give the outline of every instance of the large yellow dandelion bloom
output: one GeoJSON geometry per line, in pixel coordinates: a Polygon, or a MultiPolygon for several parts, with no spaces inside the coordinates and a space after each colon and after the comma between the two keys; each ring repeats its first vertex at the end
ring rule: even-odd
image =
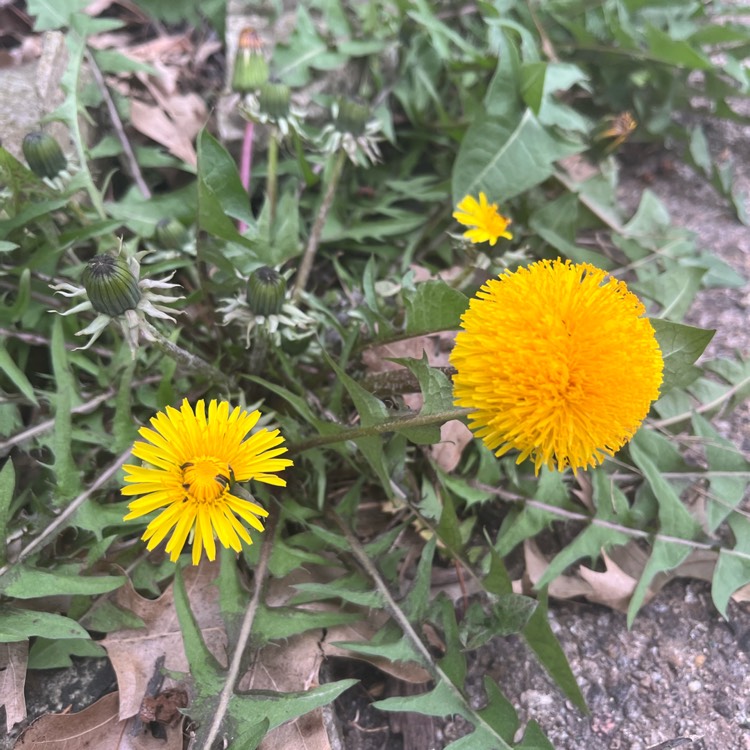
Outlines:
{"type": "Polygon", "coordinates": [[[131,502],[125,520],[135,519],[160,508],[165,509],[149,523],[142,537],[150,551],[172,532],[165,549],[173,562],[177,560],[191,531],[195,529],[192,546],[192,563],[197,566],[204,548],[208,558],[214,561],[216,553],[215,536],[223,546],[240,552],[242,539],[248,546],[252,541],[241,519],[261,533],[264,527],[258,517],[267,517],[269,512],[255,503],[232,494],[233,483],[255,480],[282,487],[287,483],[275,474],[293,464],[292,460],[277,458],[287,451],[278,430],[261,429],[250,435],[260,417],[260,411],[247,412],[236,406],[231,412],[228,403],[211,400],[207,415],[204,400],[198,401],[194,410],[185,398],[179,410],[169,406],[150,420],[153,429],[144,426],[138,432],[147,442],[134,443],[133,455],[150,466],[124,465],[126,486],[121,490],[124,496],[143,496],[131,502]]]}
{"type": "Polygon", "coordinates": [[[479,203],[473,196],[468,195],[459,202],[453,216],[462,225],[472,227],[468,231],[464,232],[464,236],[473,243],[489,242],[493,247],[500,237],[512,239],[513,235],[506,228],[511,224],[511,220],[499,213],[498,207],[496,203],[489,204],[485,193],[479,192],[479,203]]]}
{"type": "Polygon", "coordinates": [[[538,474],[541,466],[578,469],[597,465],[620,449],[633,435],[646,416],[662,382],[663,359],[643,304],[624,284],[591,265],[558,261],[543,260],[486,282],[463,315],[451,361],[457,371],[453,381],[455,404],[475,410],[469,415],[471,428],[498,457],[513,449],[519,451],[518,463],[530,457],[538,474]]]}

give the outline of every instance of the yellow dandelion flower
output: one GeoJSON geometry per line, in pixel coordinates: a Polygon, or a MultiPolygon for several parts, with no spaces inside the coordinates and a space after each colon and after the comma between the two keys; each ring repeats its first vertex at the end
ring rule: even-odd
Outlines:
{"type": "Polygon", "coordinates": [[[255,503],[232,494],[234,483],[255,480],[284,487],[287,482],[274,474],[293,464],[292,460],[277,458],[287,451],[278,430],[261,429],[250,435],[260,417],[260,411],[247,412],[236,406],[231,412],[228,402],[210,401],[207,414],[204,400],[198,401],[194,410],[185,398],[179,410],[169,406],[150,420],[153,429],[144,426],[138,432],[147,442],[134,443],[133,455],[150,466],[124,465],[126,486],[121,490],[124,496],[143,496],[130,502],[125,520],[135,519],[161,508],[165,509],[149,523],[142,537],[150,551],[172,532],[166,547],[172,561],[176,562],[193,528],[192,563],[198,565],[203,548],[209,560],[214,560],[216,553],[215,536],[223,546],[240,552],[242,539],[248,546],[252,541],[241,519],[261,533],[264,528],[259,518],[268,516],[268,511],[255,503]]]}
{"type": "Polygon", "coordinates": [[[456,209],[453,213],[453,217],[461,224],[472,228],[465,232],[464,236],[473,243],[489,242],[493,247],[500,237],[512,240],[513,236],[506,228],[511,224],[511,220],[499,213],[498,207],[496,203],[489,204],[485,193],[479,192],[479,203],[473,196],[468,195],[459,202],[456,209]]]}
{"type": "Polygon", "coordinates": [[[646,416],[662,382],[663,358],[643,304],[624,284],[591,265],[557,261],[543,260],[486,282],[463,315],[451,361],[458,373],[453,378],[455,405],[476,410],[469,415],[471,428],[498,457],[513,449],[519,451],[518,464],[530,456],[538,473],[541,466],[578,469],[597,465],[620,449],[633,435],[646,416]]]}

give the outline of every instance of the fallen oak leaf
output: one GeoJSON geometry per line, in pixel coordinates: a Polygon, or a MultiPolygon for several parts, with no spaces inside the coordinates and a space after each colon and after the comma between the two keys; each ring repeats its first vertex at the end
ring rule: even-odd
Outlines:
{"type": "MultiPolygon", "coordinates": [[[[129,585],[119,589],[110,597],[116,605],[131,611],[143,620],[147,627],[127,629],[110,633],[100,643],[107,651],[115,671],[120,692],[120,719],[126,719],[138,713],[157,659],[164,655],[164,670],[188,673],[189,668],[174,602],[174,583],[157,600],[143,598],[129,585]]],[[[219,610],[218,591],[215,582],[219,563],[210,563],[204,560],[198,567],[188,567],[184,573],[185,585],[191,601],[191,607],[207,647],[221,664],[226,664],[226,634],[219,610]]]]}
{"type": "Polygon", "coordinates": [[[147,731],[133,735],[131,731],[132,721],[120,721],[118,707],[118,692],[107,695],[81,711],[76,713],[48,714],[41,717],[25,730],[15,746],[16,750],[80,750],[85,747],[113,750],[181,750],[183,745],[182,721],[167,727],[163,737],[158,739],[147,731]]]}
{"type": "Polygon", "coordinates": [[[578,567],[578,572],[582,579],[590,584],[592,591],[586,595],[587,600],[604,605],[621,612],[626,613],[633,593],[637,585],[637,580],[626,573],[602,550],[601,555],[606,567],[605,571],[599,572],[582,565],[578,567]]]}
{"type": "Polygon", "coordinates": [[[6,727],[9,732],[13,725],[23,720],[26,716],[26,708],[24,690],[28,657],[28,640],[5,643],[0,644],[0,706],[5,706],[6,714],[6,727]]]}

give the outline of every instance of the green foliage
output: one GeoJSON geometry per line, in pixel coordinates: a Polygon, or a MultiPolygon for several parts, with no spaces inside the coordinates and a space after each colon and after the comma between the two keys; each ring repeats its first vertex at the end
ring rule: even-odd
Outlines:
{"type": "MultiPolygon", "coordinates": [[[[84,138],[82,123],[107,120],[101,92],[87,83],[88,59],[121,78],[150,71],[115,51],[96,51],[90,37],[119,28],[117,19],[90,17],[79,0],[28,0],[38,30],[63,29],[68,51],[61,104],[49,117],[68,128],[77,164],[68,175],[43,182],[5,147],[0,154],[0,642],[32,641],[29,664],[36,668],[66,667],[73,656],[102,657],[99,635],[150,627],[148,619],[109,598],[130,584],[143,595],[162,597],[172,581],[194,699],[186,711],[197,724],[199,747],[212,727],[235,748],[255,748],[269,731],[337,699],[354,681],[323,682],[310,689],[237,691],[246,656],[308,638],[316,654],[329,644],[360,659],[422,670],[433,685],[422,694],[377,701],[377,709],[462,717],[472,730],[449,748],[552,748],[532,719],[518,741],[519,718],[498,684],[486,675],[479,703],[469,699],[470,652],[515,634],[581,712],[586,704],[548,620],[547,590],[561,574],[575,575],[581,562],[597,570],[636,539],[646,555],[627,605],[630,624],[661,575],[676,572],[694,549],[713,557],[712,601],[725,617],[733,593],[750,581],[750,529],[743,506],[750,463],[712,423],[750,397],[750,360],[702,358],[714,333],[684,323],[698,292],[744,284],[736,272],[671,221],[666,206],[648,189],[631,217],[618,205],[615,151],[665,139],[686,144],[686,161],[747,221],[730,163],[713,158],[704,131],[684,114],[698,94],[717,116],[744,121],[732,104],[750,90],[744,59],[750,46],[748,26],[718,18],[711,3],[566,1],[441,6],[417,0],[394,4],[315,0],[295,7],[291,35],[268,51],[274,76],[293,90],[289,118],[256,117],[253,171],[248,195],[238,172],[235,144],[222,143],[208,125],[196,137],[197,168],[144,143],[126,126],[149,197],[119,169],[126,150],[114,136],[84,138]],[[665,361],[660,395],[640,430],[616,456],[581,477],[517,463],[515,453],[497,458],[477,439],[465,447],[453,421],[468,416],[455,408],[448,352],[462,317],[483,281],[536,260],[559,257],[604,268],[639,295],[646,307],[665,361]],[[185,398],[224,399],[263,414],[261,424],[280,429],[294,461],[283,487],[251,486],[274,528],[240,556],[221,547],[215,604],[229,650],[226,668],[213,656],[199,620],[203,604],[185,586],[179,565],[143,548],[144,521],[123,521],[129,499],[120,494],[126,452],[156,412],[185,398]],[[171,317],[101,319],[69,296],[90,257],[119,252],[139,263],[144,289],[168,277],[181,286],[171,317]],[[450,214],[458,201],[481,191],[511,219],[514,237],[491,247],[465,241],[450,214]],[[265,264],[287,277],[289,293],[278,315],[250,315],[246,302],[248,276],[265,264]],[[523,595],[515,593],[504,559],[522,546],[547,564],[523,595]],[[327,109],[343,95],[364,101],[370,114],[362,132],[339,132],[327,109]],[[629,144],[604,135],[626,111],[638,122],[629,144]],[[435,593],[434,572],[456,567],[455,593],[435,593]],[[172,247],[159,238],[166,219],[185,231],[172,247]],[[705,499],[704,513],[684,501],[697,485],[705,499]],[[89,346],[76,335],[91,326],[102,335],[89,346]],[[575,178],[570,165],[586,158],[591,168],[575,178]]],[[[172,25],[209,24],[222,35],[225,2],[137,0],[150,19],[172,25]]],[[[268,29],[282,27],[282,4],[270,4],[268,29]]]]}

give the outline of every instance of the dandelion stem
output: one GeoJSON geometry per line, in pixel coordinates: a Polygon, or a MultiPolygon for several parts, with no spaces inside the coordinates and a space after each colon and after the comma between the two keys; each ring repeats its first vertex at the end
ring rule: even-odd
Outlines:
{"type": "Polygon", "coordinates": [[[238,679],[241,667],[260,602],[260,598],[264,588],[268,572],[268,566],[275,536],[276,515],[272,513],[267,522],[263,544],[253,580],[253,593],[244,615],[237,638],[229,667],[213,718],[212,723],[204,740],[202,746],[206,748],[212,747],[218,736],[238,679]]]}
{"type": "MultiPolygon", "coordinates": [[[[241,183],[248,194],[248,204],[249,202],[249,189],[252,170],[253,145],[254,137],[254,122],[250,119],[246,124],[242,145],[240,167],[240,177],[241,183]]],[[[247,225],[242,221],[238,221],[238,231],[241,233],[247,229],[247,225]]]]}
{"type": "Polygon", "coordinates": [[[443,411],[431,414],[394,418],[378,424],[357,428],[343,428],[337,434],[319,435],[289,446],[289,455],[302,453],[313,448],[335,443],[342,442],[399,430],[434,425],[440,425],[450,420],[461,419],[469,414],[473,410],[466,408],[443,411]]]}
{"type": "Polygon", "coordinates": [[[314,261],[328,214],[332,206],[338,183],[342,173],[346,157],[346,152],[342,148],[336,155],[329,181],[315,221],[297,274],[291,300],[297,300],[304,290],[311,272],[314,261]]]}
{"type": "Polygon", "coordinates": [[[144,321],[144,326],[148,333],[149,340],[153,342],[159,350],[181,365],[215,382],[227,385],[228,379],[225,374],[201,358],[186,351],[168,339],[149,323],[144,321]]]}

